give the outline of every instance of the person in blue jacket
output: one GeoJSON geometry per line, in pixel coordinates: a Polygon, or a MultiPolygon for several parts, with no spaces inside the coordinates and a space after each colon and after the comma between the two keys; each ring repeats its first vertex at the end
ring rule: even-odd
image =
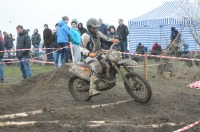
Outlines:
{"type": "Polygon", "coordinates": [[[77,27],[77,23],[76,21],[72,21],[71,23],[70,36],[70,41],[72,42],[72,46],[73,56],[72,56],[74,59],[75,63],[80,62],[81,60],[81,53],[80,49],[81,41],[81,36],[79,32],[77,27]]]}
{"type": "Polygon", "coordinates": [[[62,17],[62,20],[59,22],[57,32],[57,42],[59,47],[62,48],[61,51],[61,58],[62,62],[70,63],[71,61],[71,55],[70,48],[67,46],[69,46],[69,42],[70,30],[67,24],[68,24],[69,18],[66,16],[62,17]]]}

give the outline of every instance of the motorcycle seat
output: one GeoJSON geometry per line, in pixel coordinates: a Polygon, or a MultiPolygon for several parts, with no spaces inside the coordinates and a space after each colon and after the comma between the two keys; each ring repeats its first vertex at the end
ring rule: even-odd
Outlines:
{"type": "Polygon", "coordinates": [[[91,69],[90,65],[86,64],[88,63],[82,62],[78,62],[76,65],[87,68],[91,69]]]}

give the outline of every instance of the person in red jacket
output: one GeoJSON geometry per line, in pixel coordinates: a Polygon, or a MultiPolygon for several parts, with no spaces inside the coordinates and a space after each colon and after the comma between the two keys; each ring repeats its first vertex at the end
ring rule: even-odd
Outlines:
{"type": "Polygon", "coordinates": [[[162,49],[160,45],[156,42],[155,42],[152,47],[151,54],[154,55],[160,55],[162,51],[162,49]]]}

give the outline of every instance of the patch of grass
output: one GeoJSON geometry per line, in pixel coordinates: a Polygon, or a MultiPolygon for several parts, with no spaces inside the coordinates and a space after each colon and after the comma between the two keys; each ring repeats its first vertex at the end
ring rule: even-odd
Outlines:
{"type": "MultiPolygon", "coordinates": [[[[23,80],[21,71],[19,66],[6,66],[5,64],[4,68],[4,72],[5,82],[10,83],[18,83],[22,80],[23,80]]],[[[54,65],[44,65],[44,66],[37,64],[31,64],[31,66],[30,64],[33,75],[34,76],[38,74],[43,73],[49,72],[55,69],[54,65]]]]}

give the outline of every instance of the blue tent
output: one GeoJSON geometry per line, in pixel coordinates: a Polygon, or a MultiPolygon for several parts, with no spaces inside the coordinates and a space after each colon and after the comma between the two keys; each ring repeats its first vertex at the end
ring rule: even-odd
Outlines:
{"type": "Polygon", "coordinates": [[[130,32],[129,37],[129,46],[130,52],[135,52],[136,47],[138,43],[142,43],[144,46],[148,47],[148,50],[151,50],[152,46],[156,40],[161,45],[164,50],[170,43],[171,27],[175,27],[179,32],[183,29],[181,33],[181,39],[183,39],[189,46],[189,50],[192,51],[200,50],[200,46],[198,45],[197,44],[191,32],[191,29],[196,35],[196,33],[200,34],[200,29],[196,29],[193,25],[197,25],[198,21],[195,20],[200,20],[200,12],[199,8],[192,4],[187,0],[178,0],[174,1],[170,1],[166,2],[159,7],[143,15],[128,21],[129,31],[130,32]]]}

